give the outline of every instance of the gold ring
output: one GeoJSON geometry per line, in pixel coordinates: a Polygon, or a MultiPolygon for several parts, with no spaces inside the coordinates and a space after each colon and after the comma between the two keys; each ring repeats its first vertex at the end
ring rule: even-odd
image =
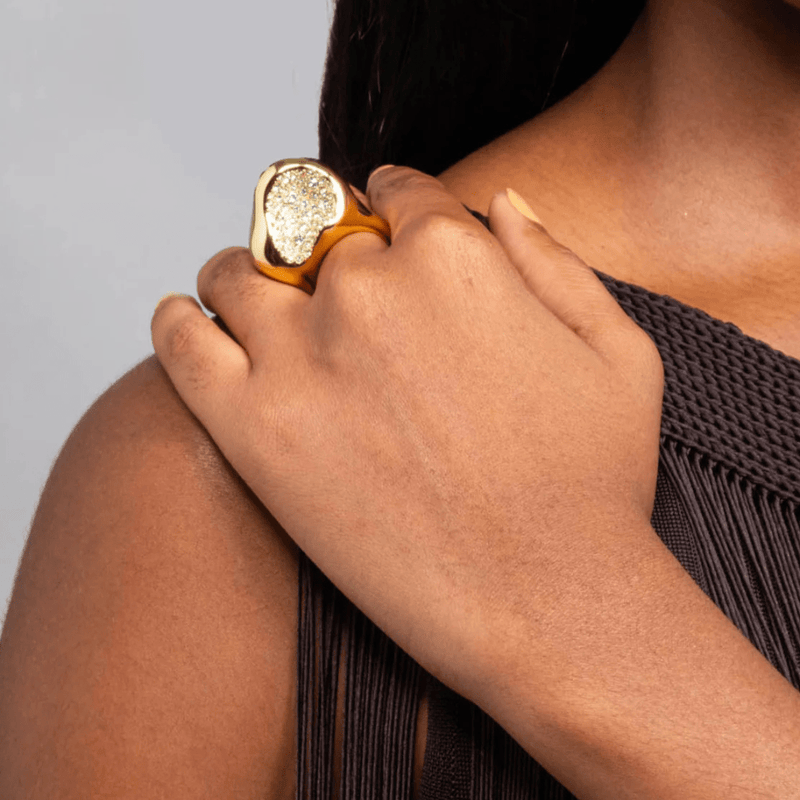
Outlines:
{"type": "Polygon", "coordinates": [[[348,184],[316,159],[300,158],[278,160],[261,174],[255,191],[250,243],[250,248],[258,270],[269,277],[302,289],[313,295],[320,266],[327,252],[343,237],[356,232],[371,232],[380,235],[388,245],[390,241],[390,228],[386,221],[366,208],[355,195],[348,184]]]}

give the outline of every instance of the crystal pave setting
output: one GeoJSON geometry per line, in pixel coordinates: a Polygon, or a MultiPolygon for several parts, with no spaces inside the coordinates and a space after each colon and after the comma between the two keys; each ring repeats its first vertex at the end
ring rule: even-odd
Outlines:
{"type": "Polygon", "coordinates": [[[391,243],[391,231],[388,223],[362,204],[346,182],[318,160],[309,158],[278,160],[261,173],[255,190],[250,235],[250,248],[255,268],[269,278],[301,289],[310,295],[315,292],[320,266],[331,248],[343,238],[354,233],[367,232],[379,235],[387,245],[391,243]]]}
{"type": "Polygon", "coordinates": [[[337,198],[332,181],[320,171],[304,167],[297,167],[279,173],[273,180],[265,199],[265,214],[272,244],[285,263],[300,265],[310,257],[320,234],[324,229],[337,221],[337,198]]]}

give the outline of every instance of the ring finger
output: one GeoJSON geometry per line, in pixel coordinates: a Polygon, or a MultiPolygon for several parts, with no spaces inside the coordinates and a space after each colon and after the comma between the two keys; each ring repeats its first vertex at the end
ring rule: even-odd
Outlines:
{"type": "Polygon", "coordinates": [[[297,328],[297,317],[310,299],[303,291],[271,279],[260,273],[255,267],[251,253],[246,249],[237,247],[223,250],[208,261],[199,272],[197,282],[198,296],[205,307],[220,317],[232,335],[253,359],[258,359],[278,340],[284,348],[297,328]]]}

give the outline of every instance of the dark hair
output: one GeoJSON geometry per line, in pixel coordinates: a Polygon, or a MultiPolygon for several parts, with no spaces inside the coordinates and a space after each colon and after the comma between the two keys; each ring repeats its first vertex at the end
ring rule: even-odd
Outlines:
{"type": "Polygon", "coordinates": [[[369,172],[382,162],[411,166],[436,175],[458,160],[560,100],[592,76],[618,48],[644,6],[644,1],[550,0],[337,0],[330,32],[319,109],[319,159],[363,191],[369,172]]]}

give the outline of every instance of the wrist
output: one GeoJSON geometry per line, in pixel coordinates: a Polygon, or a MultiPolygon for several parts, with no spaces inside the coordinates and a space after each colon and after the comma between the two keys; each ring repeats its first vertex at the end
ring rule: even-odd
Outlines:
{"type": "Polygon", "coordinates": [[[660,541],[654,542],[640,529],[637,559],[613,570],[607,561],[609,589],[602,591],[590,587],[578,599],[557,598],[561,608],[530,607],[527,622],[511,619],[512,636],[496,647],[495,680],[483,687],[478,704],[516,739],[522,747],[577,796],[600,800],[623,797],[674,798],[749,798],[756,788],[766,797],[800,797],[795,785],[800,769],[800,696],[697,586],[660,541]]]}

